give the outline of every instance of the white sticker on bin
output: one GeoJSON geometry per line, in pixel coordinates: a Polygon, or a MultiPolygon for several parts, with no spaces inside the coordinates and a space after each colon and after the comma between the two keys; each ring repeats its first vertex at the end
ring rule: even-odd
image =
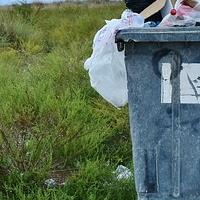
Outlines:
{"type": "MultiPolygon", "coordinates": [[[[183,68],[180,73],[180,100],[181,104],[200,104],[200,63],[193,63],[187,64],[189,63],[185,63],[181,65],[183,68]]],[[[161,103],[171,103],[172,95],[172,86],[170,82],[171,70],[171,64],[169,63],[163,63],[162,65],[162,69],[161,88],[161,103]]]]}

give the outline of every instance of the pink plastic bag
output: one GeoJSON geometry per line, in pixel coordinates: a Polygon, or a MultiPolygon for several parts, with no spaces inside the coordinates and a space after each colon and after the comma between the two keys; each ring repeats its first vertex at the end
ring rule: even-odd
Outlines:
{"type": "Polygon", "coordinates": [[[182,26],[193,26],[198,22],[200,21],[200,2],[198,1],[194,1],[196,2],[196,6],[194,7],[189,6],[188,4],[183,1],[185,0],[180,0],[176,2],[175,7],[176,11],[176,15],[174,15],[168,14],[162,21],[159,26],[162,27],[182,26]]]}

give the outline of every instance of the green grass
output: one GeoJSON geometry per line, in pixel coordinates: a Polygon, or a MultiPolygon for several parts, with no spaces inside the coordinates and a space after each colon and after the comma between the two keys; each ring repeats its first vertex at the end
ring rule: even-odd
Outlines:
{"type": "Polygon", "coordinates": [[[119,111],[106,102],[91,88],[87,72],[83,68],[84,61],[90,56],[93,36],[105,24],[104,19],[119,18],[124,8],[124,5],[66,5],[49,8],[42,8],[21,6],[10,10],[0,10],[0,123],[0,199],[18,200],[52,200],[128,200],[135,199],[136,195],[132,178],[124,181],[118,181],[113,173],[118,165],[122,164],[132,169],[132,162],[131,143],[129,133],[127,106],[119,111]],[[65,181],[65,185],[52,188],[45,188],[44,181],[48,178],[56,178],[65,181]]]}

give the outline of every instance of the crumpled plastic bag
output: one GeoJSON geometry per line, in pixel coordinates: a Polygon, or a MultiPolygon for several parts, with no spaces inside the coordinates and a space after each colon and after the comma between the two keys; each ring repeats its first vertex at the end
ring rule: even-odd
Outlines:
{"type": "Polygon", "coordinates": [[[176,15],[174,15],[168,14],[162,21],[159,25],[160,27],[164,27],[183,26],[195,26],[196,22],[200,22],[200,1],[198,0],[178,0],[175,5],[176,15]],[[195,4],[194,8],[193,6],[192,8],[192,4],[195,4]]]}
{"type": "Polygon", "coordinates": [[[132,174],[131,170],[126,167],[122,165],[119,165],[115,171],[114,173],[116,174],[117,180],[126,180],[130,178],[130,176],[131,178],[133,174],[132,174]]]}
{"type": "Polygon", "coordinates": [[[115,42],[115,36],[118,30],[126,28],[137,27],[144,27],[144,18],[140,15],[131,11],[132,10],[127,9],[121,14],[121,19],[113,19],[109,21],[106,21],[106,25],[97,32],[94,38],[93,43],[93,52],[90,58],[88,58],[84,64],[84,68],[89,71],[91,85],[103,98],[116,107],[121,107],[125,105],[128,101],[127,82],[127,78],[125,65],[124,58],[124,52],[120,52],[117,50],[117,46],[115,42]]]}

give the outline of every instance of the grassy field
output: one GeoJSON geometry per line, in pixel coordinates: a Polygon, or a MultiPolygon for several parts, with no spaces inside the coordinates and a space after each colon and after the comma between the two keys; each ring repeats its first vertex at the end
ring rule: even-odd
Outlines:
{"type": "Polygon", "coordinates": [[[118,200],[131,200],[136,199],[135,190],[132,177],[128,180],[118,181],[113,173],[119,164],[123,164],[132,170],[131,140],[130,142],[127,107],[120,110],[115,109],[101,98],[90,86],[88,75],[83,66],[84,60],[90,56],[93,36],[105,24],[104,19],[119,18],[125,5],[64,5],[50,8],[30,7],[23,6],[8,10],[4,9],[0,10],[0,123],[0,200],[7,200],[118,200]],[[52,188],[46,187],[44,181],[50,178],[56,179],[58,185],[52,188]]]}

